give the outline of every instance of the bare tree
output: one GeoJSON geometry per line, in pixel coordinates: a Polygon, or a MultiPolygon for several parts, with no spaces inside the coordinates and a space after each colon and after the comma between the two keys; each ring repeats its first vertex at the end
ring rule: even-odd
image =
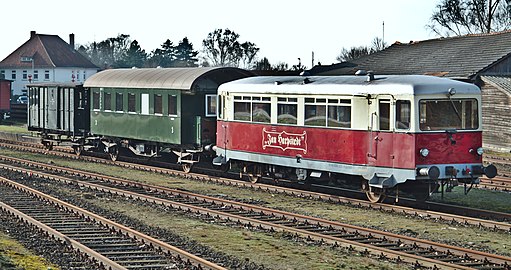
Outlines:
{"type": "Polygon", "coordinates": [[[370,48],[369,46],[356,46],[352,47],[349,49],[344,48],[342,49],[340,54],[338,55],[336,59],[340,62],[346,62],[367,55],[380,51],[386,48],[387,44],[381,38],[377,37],[376,37],[372,40],[370,48]]]}
{"type": "Polygon", "coordinates": [[[238,40],[240,35],[228,29],[217,29],[208,34],[207,38],[203,40],[203,51],[208,61],[207,62],[211,61],[211,66],[234,66],[238,67],[242,66],[247,68],[251,66],[259,50],[254,43],[248,42],[240,43],[238,40]]]}
{"type": "Polygon", "coordinates": [[[430,20],[430,24],[426,26],[440,36],[461,35],[477,33],[488,33],[496,31],[500,31],[509,29],[511,25],[511,0],[441,0],[440,4],[438,4],[430,20]]]}

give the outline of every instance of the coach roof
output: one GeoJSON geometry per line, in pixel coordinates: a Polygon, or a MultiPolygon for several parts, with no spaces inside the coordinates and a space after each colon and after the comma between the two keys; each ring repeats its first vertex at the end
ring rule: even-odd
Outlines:
{"type": "Polygon", "coordinates": [[[376,75],[373,80],[368,81],[368,76],[302,76],[278,77],[272,76],[254,77],[242,79],[224,84],[220,86],[219,91],[224,91],[238,93],[271,93],[276,94],[280,93],[291,94],[331,94],[354,95],[381,94],[407,94],[411,95],[438,94],[444,94],[451,88],[455,89],[458,94],[479,94],[480,90],[476,85],[449,79],[422,75],[394,75],[390,76],[382,75],[376,75]]]}
{"type": "Polygon", "coordinates": [[[93,75],[84,84],[85,87],[123,88],[166,89],[186,90],[191,91],[199,88],[216,87],[225,82],[250,76],[253,76],[251,72],[238,68],[216,67],[200,68],[156,68],[112,69],[103,71],[93,75]]]}

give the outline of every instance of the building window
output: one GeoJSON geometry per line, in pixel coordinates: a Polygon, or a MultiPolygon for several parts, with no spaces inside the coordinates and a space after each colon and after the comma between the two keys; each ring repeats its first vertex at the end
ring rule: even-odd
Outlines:
{"type": "Polygon", "coordinates": [[[297,124],[297,99],[295,98],[280,98],[279,96],[278,100],[277,109],[278,109],[277,114],[277,123],[282,124],[297,124]]]}
{"type": "Polygon", "coordinates": [[[27,70],[23,70],[22,73],[22,80],[26,81],[28,78],[28,74],[27,70]]]}
{"type": "Polygon", "coordinates": [[[33,80],[36,81],[38,81],[39,77],[38,74],[38,70],[34,70],[33,72],[34,72],[33,76],[33,80]]]}
{"type": "Polygon", "coordinates": [[[14,80],[16,80],[16,72],[17,71],[13,70],[11,75],[11,79],[14,80]]]}
{"type": "Polygon", "coordinates": [[[98,92],[93,92],[93,109],[95,110],[99,110],[100,108],[100,93],[98,92]]]}
{"type": "Polygon", "coordinates": [[[86,71],[83,71],[83,81],[87,80],[86,79],[86,71]]]}
{"type": "Polygon", "coordinates": [[[155,94],[154,97],[154,114],[162,114],[162,95],[160,94],[155,94]]]}
{"type": "Polygon", "coordinates": [[[208,117],[212,117],[216,116],[216,107],[217,105],[216,100],[217,96],[215,95],[206,95],[206,111],[205,116],[208,117]]]}
{"type": "Polygon", "coordinates": [[[0,73],[0,78],[3,79],[5,78],[5,70],[1,70],[0,73]]]}
{"type": "Polygon", "coordinates": [[[104,110],[107,111],[111,111],[112,107],[111,93],[104,93],[104,110]]]}
{"type": "Polygon", "coordinates": [[[45,70],[44,80],[50,80],[50,71],[49,70],[45,70]]]}
{"type": "Polygon", "coordinates": [[[177,116],[177,96],[175,95],[169,95],[168,98],[168,114],[173,116],[177,116]]]}
{"type": "Polygon", "coordinates": [[[129,93],[128,96],[128,112],[135,113],[136,113],[136,97],[134,93],[129,93]]]}
{"type": "Polygon", "coordinates": [[[123,93],[116,93],[116,111],[121,112],[123,112],[123,93]]]}

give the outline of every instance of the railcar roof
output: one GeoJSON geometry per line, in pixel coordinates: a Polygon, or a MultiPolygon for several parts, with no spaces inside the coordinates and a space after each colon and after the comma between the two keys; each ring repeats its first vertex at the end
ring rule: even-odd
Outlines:
{"type": "Polygon", "coordinates": [[[242,69],[221,67],[199,67],[197,68],[153,68],[119,69],[111,69],[102,71],[91,76],[84,84],[85,87],[138,88],[188,90],[193,90],[201,78],[215,83],[218,87],[221,83],[253,75],[250,72],[242,69]]]}
{"type": "Polygon", "coordinates": [[[224,91],[240,93],[271,93],[276,94],[280,93],[299,94],[330,94],[353,95],[382,94],[407,95],[419,95],[446,94],[449,88],[454,88],[458,94],[480,94],[480,90],[476,85],[449,79],[422,75],[375,75],[373,81],[367,81],[367,76],[294,76],[286,77],[266,76],[246,78],[226,83],[220,86],[219,91],[224,91]]]}

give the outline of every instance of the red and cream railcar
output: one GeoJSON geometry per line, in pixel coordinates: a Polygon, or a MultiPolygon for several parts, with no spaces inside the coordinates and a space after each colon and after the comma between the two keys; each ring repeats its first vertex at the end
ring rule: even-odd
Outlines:
{"type": "Polygon", "coordinates": [[[216,155],[214,165],[228,166],[235,164],[254,181],[263,176],[283,177],[300,181],[309,181],[330,179],[344,175],[362,176],[362,186],[371,201],[380,201],[388,191],[400,188],[413,194],[419,199],[425,199],[441,184],[458,182],[477,183],[479,177],[484,174],[492,178],[497,172],[494,166],[483,167],[482,160],[481,92],[475,85],[438,77],[414,75],[394,76],[369,76],[253,77],[226,83],[219,87],[216,155]]]}

